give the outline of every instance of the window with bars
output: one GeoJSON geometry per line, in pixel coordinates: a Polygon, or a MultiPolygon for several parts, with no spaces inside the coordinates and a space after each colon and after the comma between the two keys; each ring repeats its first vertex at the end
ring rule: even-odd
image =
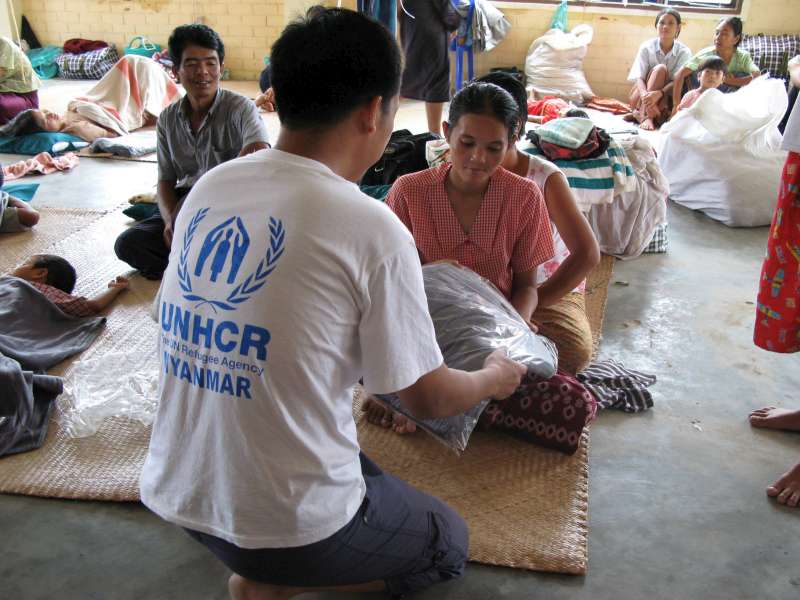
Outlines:
{"type": "MultiPolygon", "coordinates": [[[[589,7],[604,7],[642,9],[648,9],[657,11],[667,7],[671,7],[688,12],[701,12],[727,14],[739,14],[744,0],[569,0],[570,5],[589,7]]],[[[532,0],[542,3],[559,4],[561,0],[532,0]]],[[[510,0],[520,2],[531,2],[531,0],[510,0]]]]}

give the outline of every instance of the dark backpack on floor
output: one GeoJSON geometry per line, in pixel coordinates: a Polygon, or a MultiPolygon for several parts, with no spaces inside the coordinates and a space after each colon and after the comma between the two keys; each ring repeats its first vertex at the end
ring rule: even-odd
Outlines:
{"type": "Polygon", "coordinates": [[[428,132],[420,134],[412,134],[406,129],[393,132],[381,158],[368,169],[361,181],[361,185],[389,185],[402,175],[427,169],[428,165],[425,156],[425,146],[428,141],[439,139],[439,136],[428,132]]]}

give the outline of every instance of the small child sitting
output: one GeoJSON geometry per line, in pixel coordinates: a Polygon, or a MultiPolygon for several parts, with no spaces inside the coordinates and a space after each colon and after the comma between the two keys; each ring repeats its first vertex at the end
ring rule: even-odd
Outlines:
{"type": "Polygon", "coordinates": [[[678,111],[686,109],[693,105],[697,100],[706,90],[718,88],[723,82],[727,70],[727,66],[723,59],[717,56],[712,56],[704,61],[698,68],[698,79],[701,87],[690,91],[685,94],[678,106],[678,111]]]}
{"type": "Polygon", "coordinates": [[[60,256],[42,254],[32,256],[12,271],[11,275],[29,282],[64,313],[77,317],[84,317],[96,315],[105,308],[124,290],[128,288],[130,282],[124,277],[117,277],[108,284],[108,289],[91,299],[71,295],[76,281],[76,272],[73,266],[66,260],[60,256]]]}

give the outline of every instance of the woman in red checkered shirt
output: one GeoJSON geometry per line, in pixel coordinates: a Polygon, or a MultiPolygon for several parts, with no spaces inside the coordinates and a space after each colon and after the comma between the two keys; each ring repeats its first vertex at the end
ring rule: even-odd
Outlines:
{"type": "Polygon", "coordinates": [[[451,101],[449,119],[443,125],[453,162],[398,178],[388,194],[387,203],[409,229],[414,238],[423,264],[442,260],[455,261],[473,270],[491,282],[507,297],[523,318],[530,323],[538,301],[536,275],[537,267],[553,257],[553,244],[548,213],[540,190],[533,182],[503,169],[501,164],[519,126],[519,113],[514,98],[494,84],[474,83],[462,89],[451,101]]]}
{"type": "MultiPolygon", "coordinates": [[[[550,218],[540,189],[533,181],[504,169],[501,165],[517,135],[522,118],[516,100],[505,90],[491,83],[475,82],[462,89],[451,101],[449,120],[442,125],[450,148],[450,163],[398,178],[389,193],[387,203],[411,231],[423,264],[443,260],[454,261],[473,270],[491,282],[506,296],[522,317],[535,330],[533,315],[538,303],[537,274],[539,266],[554,257],[550,218]]],[[[481,418],[482,425],[488,428],[512,430],[530,441],[571,453],[575,451],[583,426],[595,415],[595,403],[590,393],[572,377],[561,371],[551,379],[543,381],[527,376],[518,390],[502,403],[492,401],[481,418]],[[545,415],[539,407],[547,397],[558,399],[558,408],[545,415]],[[568,410],[568,417],[561,417],[562,409],[568,410]]],[[[395,414],[369,399],[364,406],[369,421],[404,433],[416,430],[415,424],[402,415],[395,414]]]]}

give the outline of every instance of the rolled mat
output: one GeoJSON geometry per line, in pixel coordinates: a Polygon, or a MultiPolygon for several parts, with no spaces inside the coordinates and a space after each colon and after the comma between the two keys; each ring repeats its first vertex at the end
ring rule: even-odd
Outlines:
{"type": "Polygon", "coordinates": [[[593,356],[597,355],[602,334],[602,328],[608,294],[608,289],[614,266],[615,257],[607,255],[602,255],[601,262],[587,275],[585,295],[586,312],[592,333],[594,349],[593,356]]]}

